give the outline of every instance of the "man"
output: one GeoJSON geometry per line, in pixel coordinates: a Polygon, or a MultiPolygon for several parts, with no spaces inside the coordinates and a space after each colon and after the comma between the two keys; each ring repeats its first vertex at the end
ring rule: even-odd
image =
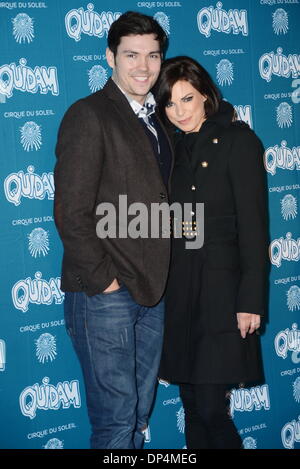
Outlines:
{"type": "Polygon", "coordinates": [[[151,17],[128,11],[112,24],[108,36],[107,60],[114,73],[102,90],[73,104],[65,115],[60,128],[56,152],[58,159],[55,171],[55,221],[64,246],[61,289],[65,292],[65,313],[66,325],[82,367],[86,390],[88,411],[92,429],[91,448],[141,448],[154,393],[162,343],[164,306],[162,299],[168,271],[169,257],[169,239],[162,235],[158,238],[124,237],[124,220],[117,219],[117,237],[98,238],[96,231],[97,218],[96,210],[100,203],[109,203],[118,208],[119,195],[127,195],[127,205],[141,201],[150,212],[152,203],[167,202],[166,186],[169,178],[172,157],[168,139],[154,111],[155,102],[150,90],[156,82],[159,73],[166,36],[159,24],[151,17]],[[119,221],[123,234],[118,235],[119,221]]]}

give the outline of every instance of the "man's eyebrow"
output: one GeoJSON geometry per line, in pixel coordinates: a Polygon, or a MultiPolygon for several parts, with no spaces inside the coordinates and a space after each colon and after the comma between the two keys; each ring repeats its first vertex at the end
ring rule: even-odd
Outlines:
{"type": "Polygon", "coordinates": [[[124,53],[130,53],[137,54],[138,52],[131,50],[125,50],[121,52],[124,53]]]}
{"type": "MultiPolygon", "coordinates": [[[[139,52],[132,50],[126,50],[122,51],[123,54],[127,53],[136,54],[136,55],[140,53],[139,52]]],[[[160,54],[160,50],[154,50],[156,51],[151,51],[150,50],[149,55],[152,54],[160,54]]]]}

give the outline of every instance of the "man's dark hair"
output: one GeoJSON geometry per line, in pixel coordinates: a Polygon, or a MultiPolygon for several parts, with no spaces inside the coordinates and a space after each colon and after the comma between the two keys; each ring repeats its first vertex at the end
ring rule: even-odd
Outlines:
{"type": "Polygon", "coordinates": [[[123,14],[115,21],[112,24],[109,30],[107,39],[108,47],[113,53],[116,58],[117,49],[121,41],[121,38],[125,36],[152,34],[156,35],[156,39],[159,43],[160,51],[162,54],[166,46],[167,38],[166,33],[156,20],[150,16],[131,11],[128,11],[123,14]]]}
{"type": "Polygon", "coordinates": [[[186,56],[178,56],[167,60],[163,63],[158,81],[156,87],[156,99],[161,113],[164,115],[166,106],[171,99],[172,89],[175,83],[179,81],[187,81],[197,90],[203,95],[207,97],[207,99],[204,104],[206,115],[208,117],[217,112],[219,107],[219,103],[221,99],[221,95],[209,74],[198,62],[191,58],[186,56]]]}

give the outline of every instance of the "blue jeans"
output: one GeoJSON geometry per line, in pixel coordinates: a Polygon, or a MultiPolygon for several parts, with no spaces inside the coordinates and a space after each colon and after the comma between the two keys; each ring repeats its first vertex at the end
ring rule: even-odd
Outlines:
{"type": "Polygon", "coordinates": [[[102,293],[89,297],[83,292],[65,293],[65,318],[67,330],[71,338],[82,368],[84,377],[88,411],[92,429],[91,448],[114,449],[142,449],[144,438],[143,430],[147,427],[148,417],[154,397],[156,381],[162,346],[164,311],[163,300],[154,307],[147,307],[139,305],[134,301],[126,287],[122,284],[119,290],[108,293],[102,293]]]}

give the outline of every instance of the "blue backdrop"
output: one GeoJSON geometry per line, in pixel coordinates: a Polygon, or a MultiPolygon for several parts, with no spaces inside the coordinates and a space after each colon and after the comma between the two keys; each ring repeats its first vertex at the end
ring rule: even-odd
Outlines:
{"type": "MultiPolygon", "coordinates": [[[[300,448],[300,259],[299,190],[300,151],[299,140],[300,62],[299,50],[300,12],[299,0],[226,0],[222,2],[199,0],[163,1],[99,0],[89,3],[78,0],[47,0],[43,2],[0,2],[0,28],[1,42],[0,63],[1,211],[0,247],[2,268],[0,306],[0,382],[1,448],[87,448],[89,444],[89,431],[82,374],[64,327],[63,314],[64,295],[60,290],[60,268],[62,248],[53,220],[53,170],[55,162],[54,150],[58,126],[67,107],[77,99],[102,88],[111,73],[105,59],[107,32],[112,22],[123,12],[130,9],[153,15],[169,35],[170,42],[167,57],[182,54],[194,57],[207,68],[227,99],[234,104],[239,117],[247,122],[263,141],[266,149],[264,160],[269,183],[270,225],[270,289],[269,310],[262,342],[266,383],[249,389],[232,389],[231,411],[246,448],[300,448]]],[[[146,434],[146,448],[184,448],[184,414],[177,387],[160,381],[153,413],[146,434]]]]}

